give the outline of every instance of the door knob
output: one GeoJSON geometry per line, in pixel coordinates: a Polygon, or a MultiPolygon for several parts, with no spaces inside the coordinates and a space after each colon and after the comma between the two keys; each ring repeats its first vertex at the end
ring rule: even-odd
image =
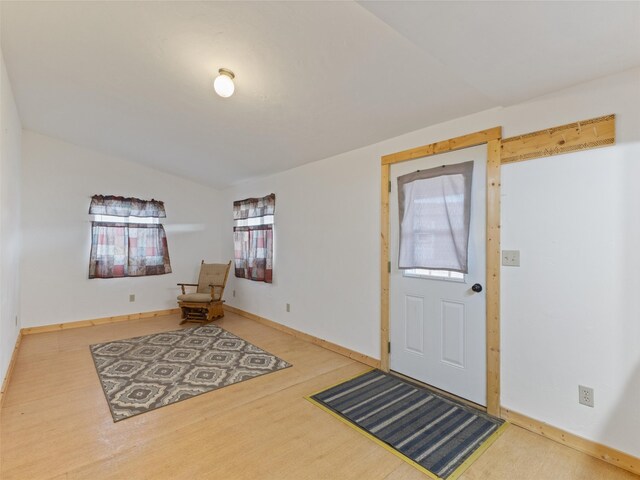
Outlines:
{"type": "Polygon", "coordinates": [[[474,292],[478,293],[482,291],[483,289],[482,285],[478,283],[475,283],[471,288],[474,292]]]}

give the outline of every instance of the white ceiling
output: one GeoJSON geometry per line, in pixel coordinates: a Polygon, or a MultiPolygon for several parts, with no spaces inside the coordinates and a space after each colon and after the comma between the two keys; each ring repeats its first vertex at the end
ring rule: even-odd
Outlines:
{"type": "Polygon", "coordinates": [[[640,2],[204,2],[1,2],[2,49],[24,127],[80,145],[111,153],[219,188],[337,154],[436,123],[493,107],[508,105],[570,85],[640,65],[640,2]],[[227,100],[214,95],[211,82],[220,66],[236,72],[236,94],[227,100]]]}

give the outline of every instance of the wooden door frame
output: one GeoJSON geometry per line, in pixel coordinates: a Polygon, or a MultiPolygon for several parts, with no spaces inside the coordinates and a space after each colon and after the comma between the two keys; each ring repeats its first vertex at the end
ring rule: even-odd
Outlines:
{"type": "Polygon", "coordinates": [[[389,247],[390,225],[389,215],[390,169],[392,164],[486,144],[487,148],[486,197],[486,345],[486,401],[487,413],[500,417],[500,176],[502,127],[497,127],[387,155],[381,157],[381,254],[380,258],[381,288],[381,370],[389,372],[389,310],[390,256],[389,247]]]}

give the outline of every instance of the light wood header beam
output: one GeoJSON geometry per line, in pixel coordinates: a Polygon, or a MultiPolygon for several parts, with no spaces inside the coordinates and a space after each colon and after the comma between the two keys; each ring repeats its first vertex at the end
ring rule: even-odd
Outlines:
{"type": "Polygon", "coordinates": [[[438,142],[391,154],[382,156],[381,161],[382,165],[388,165],[405,161],[424,157],[485,144],[492,140],[500,139],[502,130],[501,126],[488,129],[438,142]]]}
{"type": "Polygon", "coordinates": [[[582,121],[508,138],[502,140],[501,163],[505,164],[561,154],[613,145],[615,141],[615,114],[604,116],[582,121]]]}

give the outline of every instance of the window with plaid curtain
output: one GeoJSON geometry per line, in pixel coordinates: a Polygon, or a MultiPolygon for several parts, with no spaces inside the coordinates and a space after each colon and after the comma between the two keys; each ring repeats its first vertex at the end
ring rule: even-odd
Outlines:
{"type": "Polygon", "coordinates": [[[234,202],[233,206],[234,228],[234,251],[235,277],[272,283],[273,269],[273,230],[275,207],[275,193],[261,198],[251,198],[234,202]]]}
{"type": "Polygon", "coordinates": [[[156,275],[171,273],[171,268],[166,235],[163,226],[158,219],[166,216],[163,202],[154,200],[149,201],[125,197],[94,195],[88,212],[94,216],[91,231],[91,247],[89,273],[89,278],[107,278],[156,275]]]}

